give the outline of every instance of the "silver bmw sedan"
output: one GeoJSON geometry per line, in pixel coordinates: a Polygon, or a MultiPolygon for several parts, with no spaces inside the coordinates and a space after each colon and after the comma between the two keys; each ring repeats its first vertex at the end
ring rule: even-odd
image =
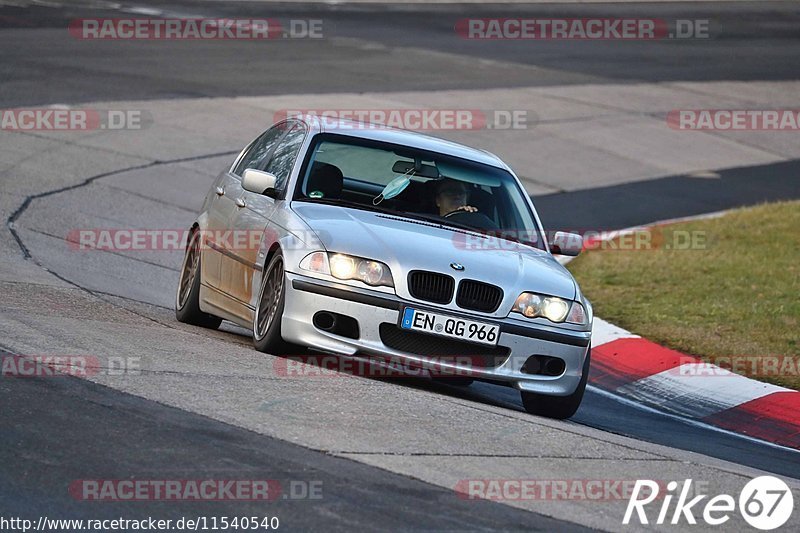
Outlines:
{"type": "Polygon", "coordinates": [[[357,122],[302,116],[277,123],[249,144],[213,184],[189,233],[176,299],[177,320],[214,329],[225,319],[250,329],[256,349],[281,356],[308,350],[383,364],[397,360],[410,367],[431,369],[430,375],[466,386],[475,378],[518,388],[527,412],[557,418],[570,418],[580,406],[589,373],[592,309],[569,272],[552,255],[576,255],[582,249],[582,237],[568,232],[545,233],[533,204],[512,169],[488,152],[413,132],[357,122]]]}

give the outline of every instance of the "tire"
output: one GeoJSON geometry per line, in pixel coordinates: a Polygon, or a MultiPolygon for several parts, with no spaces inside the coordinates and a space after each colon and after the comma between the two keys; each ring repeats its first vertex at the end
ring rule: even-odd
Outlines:
{"type": "Polygon", "coordinates": [[[292,345],[284,341],[281,335],[281,323],[285,302],[285,292],[284,288],[285,280],[284,260],[281,252],[277,251],[270,261],[262,277],[257,304],[254,314],[253,327],[253,340],[255,348],[261,352],[281,355],[293,352],[292,345]]]}
{"type": "Polygon", "coordinates": [[[175,313],[178,321],[184,323],[212,329],[217,329],[222,322],[221,318],[205,313],[199,308],[199,298],[201,278],[200,243],[199,232],[195,230],[191,233],[182,265],[176,297],[175,313]]]}
{"type": "Polygon", "coordinates": [[[565,396],[556,396],[540,394],[531,392],[521,391],[522,402],[526,411],[531,414],[557,419],[567,419],[573,416],[580,406],[588,380],[590,365],[591,346],[587,352],[583,368],[582,376],[577,388],[571,395],[565,396]]]}

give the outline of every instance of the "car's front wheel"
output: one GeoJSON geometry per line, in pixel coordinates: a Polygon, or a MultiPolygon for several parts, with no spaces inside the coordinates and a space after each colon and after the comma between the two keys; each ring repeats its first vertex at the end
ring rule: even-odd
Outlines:
{"type": "Polygon", "coordinates": [[[284,259],[279,250],[271,259],[263,274],[253,322],[253,338],[255,348],[262,352],[275,354],[286,353],[291,346],[281,338],[281,321],[284,309],[285,297],[285,278],[284,259]]]}
{"type": "Polygon", "coordinates": [[[557,419],[566,419],[572,417],[578,409],[582,401],[587,383],[589,374],[591,347],[588,351],[584,362],[582,376],[578,386],[572,394],[567,396],[557,396],[547,395],[524,391],[521,391],[522,402],[526,411],[531,414],[557,419]]]}
{"type": "Polygon", "coordinates": [[[201,311],[199,305],[199,297],[201,278],[200,231],[194,230],[190,235],[182,266],[176,298],[176,317],[178,321],[198,326],[214,329],[219,327],[222,319],[201,311]]]}

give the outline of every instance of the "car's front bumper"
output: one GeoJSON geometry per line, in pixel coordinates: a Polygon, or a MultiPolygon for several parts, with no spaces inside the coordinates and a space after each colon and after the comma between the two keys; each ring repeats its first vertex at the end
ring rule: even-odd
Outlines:
{"type": "Polygon", "coordinates": [[[373,291],[356,289],[348,285],[332,283],[287,272],[285,285],[286,297],[281,329],[283,338],[291,342],[329,352],[347,355],[371,355],[388,356],[409,362],[428,363],[434,360],[439,368],[452,370],[460,375],[465,370],[475,378],[509,382],[521,390],[553,395],[568,395],[575,391],[581,378],[583,365],[590,343],[591,332],[528,326],[512,319],[496,320],[445,310],[438,310],[433,306],[401,299],[394,296],[373,291]],[[406,353],[387,346],[381,339],[379,328],[382,323],[398,324],[400,311],[404,305],[436,311],[446,314],[501,325],[498,346],[510,348],[510,355],[501,365],[492,367],[469,366],[468,370],[457,364],[450,364],[436,358],[406,353]],[[359,339],[354,339],[332,334],[313,326],[313,315],[319,311],[329,311],[349,316],[357,320],[359,325],[359,339]],[[558,376],[533,375],[521,372],[522,366],[532,354],[561,358],[565,362],[566,370],[558,376]]]}

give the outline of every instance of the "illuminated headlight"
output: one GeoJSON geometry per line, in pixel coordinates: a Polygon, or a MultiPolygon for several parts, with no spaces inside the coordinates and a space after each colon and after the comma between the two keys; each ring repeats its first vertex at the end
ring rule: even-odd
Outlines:
{"type": "Polygon", "coordinates": [[[553,322],[558,323],[566,322],[577,324],[586,324],[586,315],[585,311],[580,303],[556,297],[540,295],[533,293],[523,293],[517,298],[512,311],[520,313],[529,318],[534,318],[543,317],[553,322]]]}
{"type": "Polygon", "coordinates": [[[335,254],[329,258],[330,260],[331,275],[340,279],[346,280],[355,278],[357,271],[357,263],[355,258],[340,254],[335,254]]]}
{"type": "Polygon", "coordinates": [[[342,280],[358,280],[372,286],[386,286],[393,287],[393,279],[389,268],[386,264],[368,259],[335,253],[313,252],[305,257],[300,263],[300,268],[306,270],[329,275],[342,280]]]}

